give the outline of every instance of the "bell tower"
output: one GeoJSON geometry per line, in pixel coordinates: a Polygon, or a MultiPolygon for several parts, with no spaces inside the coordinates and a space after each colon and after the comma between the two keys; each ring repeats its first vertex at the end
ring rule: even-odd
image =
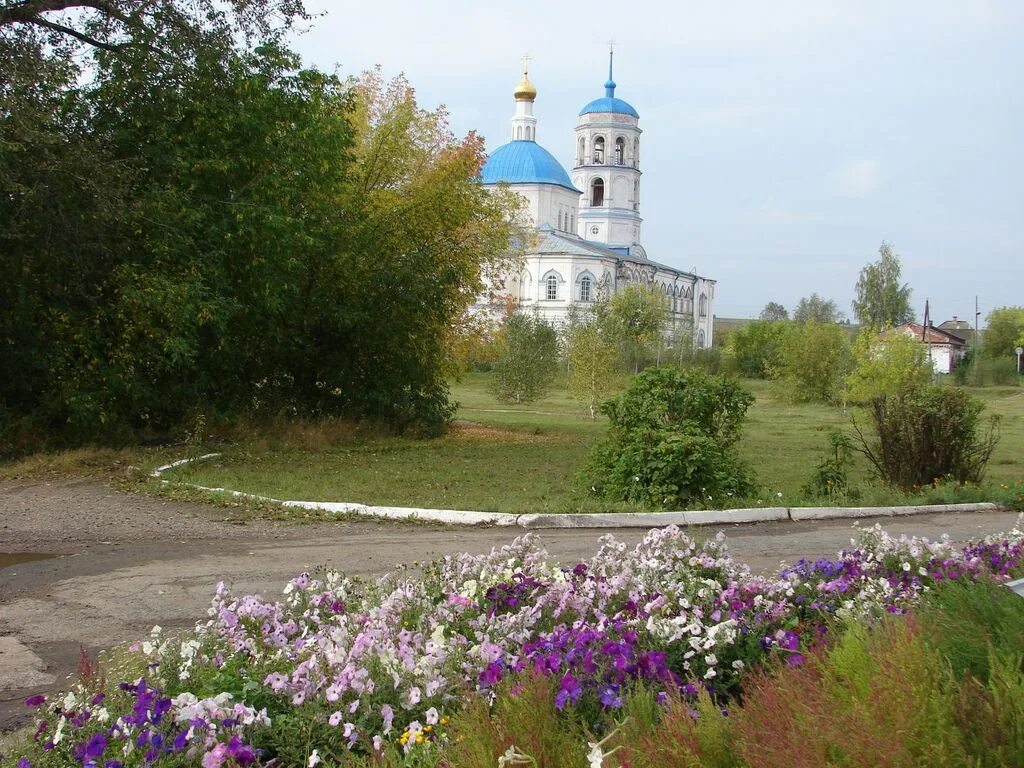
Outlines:
{"type": "Polygon", "coordinates": [[[639,115],[631,105],[615,96],[616,84],[613,79],[613,50],[609,50],[609,77],[605,84],[605,96],[591,101],[581,110],[575,133],[576,145],[572,184],[583,191],[581,195],[577,231],[581,238],[616,247],[631,247],[640,245],[641,230],[640,203],[640,140],[639,115]]]}

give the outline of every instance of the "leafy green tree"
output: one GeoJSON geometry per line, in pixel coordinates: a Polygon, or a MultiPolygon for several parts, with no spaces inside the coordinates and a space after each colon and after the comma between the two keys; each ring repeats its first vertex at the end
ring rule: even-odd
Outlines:
{"type": "Polygon", "coordinates": [[[726,347],[730,369],[743,376],[754,378],[768,378],[778,366],[783,340],[786,335],[788,324],[780,321],[766,321],[762,320],[749,323],[730,334],[726,347]]]}
{"type": "Polygon", "coordinates": [[[566,341],[566,354],[568,361],[568,384],[570,395],[586,403],[591,419],[595,421],[599,402],[614,389],[621,373],[620,361],[615,345],[606,337],[597,321],[575,325],[568,330],[566,341]]]}
{"type": "Polygon", "coordinates": [[[767,303],[760,313],[760,321],[773,322],[789,320],[789,314],[785,307],[779,303],[773,301],[767,303]]]}
{"type": "Polygon", "coordinates": [[[517,312],[508,318],[499,335],[501,351],[493,367],[492,389],[497,398],[504,402],[519,404],[534,402],[544,396],[549,390],[557,372],[558,356],[557,336],[554,329],[534,315],[517,312]]]}
{"type": "Polygon", "coordinates": [[[610,499],[636,502],[655,507],[695,504],[721,506],[729,499],[748,494],[753,487],[753,479],[735,451],[746,412],[755,399],[732,378],[708,374],[697,368],[683,370],[673,367],[651,368],[634,377],[623,394],[604,403],[601,409],[612,422],[605,440],[595,446],[582,476],[595,494],[610,499]]]}
{"type": "Polygon", "coordinates": [[[817,293],[812,293],[810,297],[801,298],[793,312],[792,319],[798,323],[815,322],[821,324],[839,322],[842,318],[842,314],[834,300],[821,298],[817,293]]]}
{"type": "Polygon", "coordinates": [[[986,357],[991,358],[996,358],[1015,355],[1015,347],[1024,346],[1024,307],[1001,307],[991,311],[986,319],[986,328],[983,339],[983,350],[986,357]]]}
{"type": "Polygon", "coordinates": [[[655,346],[660,350],[668,322],[669,312],[667,297],[660,291],[637,284],[630,284],[611,298],[606,315],[602,319],[606,332],[619,343],[625,360],[635,373],[639,371],[642,361],[655,346]]]}
{"type": "Polygon", "coordinates": [[[858,336],[853,346],[854,368],[845,381],[847,401],[864,405],[879,396],[900,391],[923,388],[931,383],[933,370],[928,360],[925,347],[916,339],[902,333],[891,331],[880,334],[866,327],[858,336]]]}
{"type": "Polygon", "coordinates": [[[789,326],[783,338],[777,367],[772,376],[778,380],[778,388],[783,397],[793,402],[837,402],[841,397],[843,390],[843,379],[849,373],[852,363],[848,336],[843,328],[834,323],[819,323],[813,320],[802,324],[796,323],[789,326]]]}
{"type": "Polygon", "coordinates": [[[900,258],[894,253],[890,244],[883,241],[880,247],[878,261],[869,264],[862,269],[856,286],[856,296],[852,304],[854,314],[861,324],[877,330],[900,325],[913,319],[914,315],[910,305],[911,290],[907,284],[900,284],[901,272],[900,258]]]}

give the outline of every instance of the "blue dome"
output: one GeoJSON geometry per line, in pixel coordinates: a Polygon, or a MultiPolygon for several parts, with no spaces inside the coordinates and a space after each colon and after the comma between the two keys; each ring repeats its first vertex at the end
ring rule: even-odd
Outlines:
{"type": "Polygon", "coordinates": [[[487,184],[507,183],[511,184],[524,183],[547,184],[557,185],[576,192],[580,192],[572,184],[567,173],[554,156],[534,141],[522,140],[514,140],[498,148],[490,155],[481,172],[481,183],[487,184]]]}
{"type": "Polygon", "coordinates": [[[583,107],[579,114],[582,115],[590,113],[615,113],[628,115],[639,119],[638,113],[630,104],[623,100],[612,96],[606,96],[593,100],[583,107]]]}

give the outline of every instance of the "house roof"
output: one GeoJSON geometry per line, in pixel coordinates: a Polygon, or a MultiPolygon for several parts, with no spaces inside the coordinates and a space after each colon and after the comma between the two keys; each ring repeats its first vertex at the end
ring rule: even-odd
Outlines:
{"type": "Polygon", "coordinates": [[[923,343],[948,345],[957,347],[964,346],[964,340],[958,336],[931,325],[926,329],[922,325],[915,323],[905,323],[893,329],[893,331],[910,336],[923,343]]]}
{"type": "Polygon", "coordinates": [[[598,257],[614,260],[619,263],[650,267],[680,275],[691,277],[700,277],[693,273],[646,259],[628,256],[628,248],[611,248],[603,244],[585,240],[570,234],[554,230],[548,224],[537,229],[538,240],[527,248],[527,252],[542,255],[560,254],[565,255],[598,257]]]}

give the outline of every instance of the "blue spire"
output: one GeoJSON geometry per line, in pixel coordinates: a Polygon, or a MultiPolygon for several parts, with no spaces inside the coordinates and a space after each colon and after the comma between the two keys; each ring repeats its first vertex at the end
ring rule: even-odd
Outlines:
{"type": "Polygon", "coordinates": [[[614,92],[616,85],[613,79],[613,50],[610,46],[609,57],[609,70],[608,79],[604,85],[606,92],[606,97],[610,98],[614,98],[614,92]]]}

